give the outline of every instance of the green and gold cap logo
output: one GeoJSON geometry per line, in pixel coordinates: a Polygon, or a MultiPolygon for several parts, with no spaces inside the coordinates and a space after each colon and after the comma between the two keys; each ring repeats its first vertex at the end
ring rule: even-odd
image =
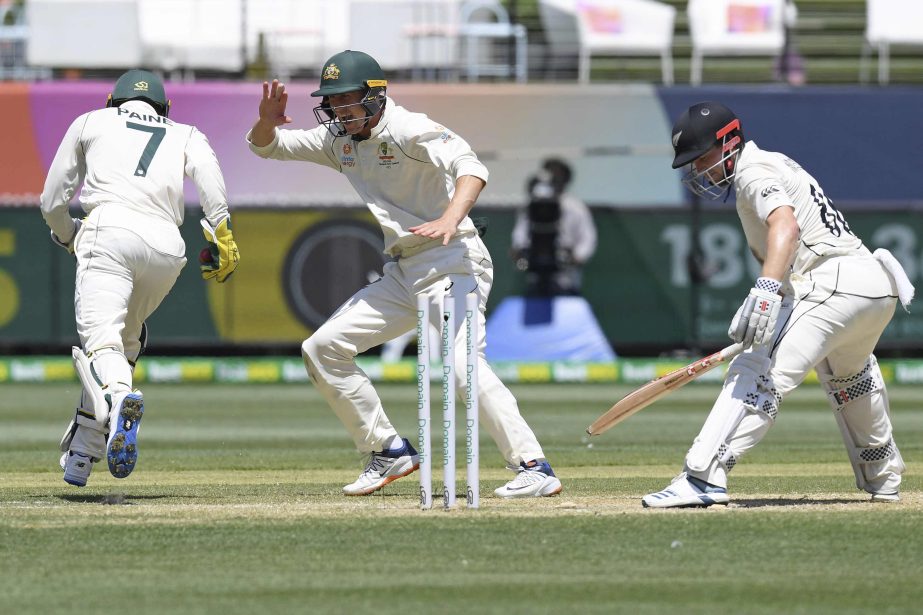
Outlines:
{"type": "Polygon", "coordinates": [[[340,73],[339,66],[338,68],[336,64],[332,63],[325,67],[322,78],[324,80],[335,80],[339,79],[340,73]]]}

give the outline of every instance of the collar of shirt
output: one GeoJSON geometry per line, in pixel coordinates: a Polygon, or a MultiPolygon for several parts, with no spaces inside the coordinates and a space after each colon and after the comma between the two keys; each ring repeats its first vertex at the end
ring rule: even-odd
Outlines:
{"type": "Polygon", "coordinates": [[[759,151],[759,148],[756,143],[752,140],[746,141],[741,149],[740,157],[738,162],[738,166],[743,163],[753,154],[757,151],[759,151]]]}
{"type": "Polygon", "coordinates": [[[157,114],[154,108],[148,103],[142,100],[136,99],[125,101],[120,107],[140,114],[157,114]]]}

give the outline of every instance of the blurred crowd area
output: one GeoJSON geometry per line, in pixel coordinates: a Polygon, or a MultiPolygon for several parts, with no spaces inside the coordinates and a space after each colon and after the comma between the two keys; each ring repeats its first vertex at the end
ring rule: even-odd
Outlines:
{"type": "Polygon", "coordinates": [[[344,48],[360,49],[377,57],[392,79],[406,81],[549,81],[677,83],[898,84],[923,84],[923,2],[916,0],[342,0],[9,0],[0,0],[0,80],[108,78],[132,66],[146,66],[174,80],[219,79],[314,78],[324,59],[344,48]]]}

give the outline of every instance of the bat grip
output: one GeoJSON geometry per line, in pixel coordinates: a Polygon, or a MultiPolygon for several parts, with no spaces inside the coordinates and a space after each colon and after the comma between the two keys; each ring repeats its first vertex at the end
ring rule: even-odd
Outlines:
{"type": "Polygon", "coordinates": [[[722,361],[726,361],[731,359],[735,357],[741,353],[745,348],[744,343],[736,343],[723,348],[719,353],[720,357],[722,361]]]}

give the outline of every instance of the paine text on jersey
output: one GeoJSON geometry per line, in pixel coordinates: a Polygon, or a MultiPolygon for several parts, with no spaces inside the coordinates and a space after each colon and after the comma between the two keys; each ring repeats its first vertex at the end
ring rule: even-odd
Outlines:
{"type": "Polygon", "coordinates": [[[156,114],[140,114],[123,107],[118,107],[118,116],[127,115],[129,119],[163,124],[172,126],[173,122],[167,118],[156,114]]]}

